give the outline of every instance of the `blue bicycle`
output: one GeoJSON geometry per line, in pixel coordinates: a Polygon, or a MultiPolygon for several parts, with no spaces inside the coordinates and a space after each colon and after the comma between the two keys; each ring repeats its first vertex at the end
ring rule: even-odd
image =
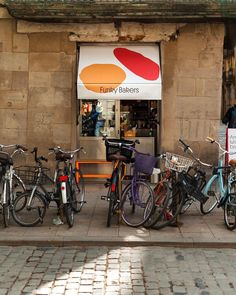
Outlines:
{"type": "MultiPolygon", "coordinates": [[[[223,162],[225,154],[230,153],[221,146],[219,142],[207,136],[207,141],[217,144],[221,152],[218,161],[218,166],[214,167],[212,165],[213,171],[212,176],[210,177],[202,191],[204,195],[208,197],[206,202],[200,204],[200,209],[202,214],[207,214],[211,212],[216,206],[224,208],[224,220],[226,225],[228,229],[232,230],[236,228],[236,160],[232,160],[229,162],[229,166],[224,166],[223,162]],[[222,171],[231,169],[226,181],[224,181],[224,175],[222,171]]],[[[184,146],[184,151],[189,152],[194,159],[199,163],[204,166],[210,167],[211,165],[202,162],[194,156],[192,149],[185,143],[181,139],[180,141],[184,146]]]]}

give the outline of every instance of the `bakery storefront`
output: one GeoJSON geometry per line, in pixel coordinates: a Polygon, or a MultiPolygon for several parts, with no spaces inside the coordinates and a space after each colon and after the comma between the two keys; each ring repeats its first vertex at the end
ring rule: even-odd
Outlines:
{"type": "Polygon", "coordinates": [[[86,154],[81,156],[86,159],[105,159],[105,147],[101,137],[105,134],[109,137],[114,138],[139,139],[140,143],[137,149],[152,154],[156,154],[160,140],[159,135],[159,131],[161,99],[161,75],[159,46],[157,44],[143,45],[109,45],[80,45],[78,48],[78,75],[77,84],[78,106],[78,120],[77,131],[78,145],[86,147],[86,154]]]}

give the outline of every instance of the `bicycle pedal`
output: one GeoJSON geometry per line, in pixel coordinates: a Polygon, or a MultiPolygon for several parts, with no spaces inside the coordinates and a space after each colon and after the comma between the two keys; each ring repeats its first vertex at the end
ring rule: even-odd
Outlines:
{"type": "Polygon", "coordinates": [[[101,200],[107,200],[107,196],[101,196],[101,200]]]}
{"type": "Polygon", "coordinates": [[[107,182],[104,184],[105,188],[108,188],[110,185],[111,184],[107,182]]]}

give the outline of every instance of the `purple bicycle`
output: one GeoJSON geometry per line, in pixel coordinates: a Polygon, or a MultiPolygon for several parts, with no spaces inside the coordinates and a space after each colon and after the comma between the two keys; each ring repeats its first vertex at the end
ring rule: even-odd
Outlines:
{"type": "Polygon", "coordinates": [[[131,147],[124,147],[133,151],[135,155],[134,159],[133,170],[133,175],[130,183],[123,189],[120,206],[122,220],[128,225],[132,227],[137,227],[143,225],[149,218],[153,211],[154,205],[154,196],[153,191],[148,182],[145,176],[150,176],[157,162],[157,158],[148,154],[138,152],[135,148],[131,147]]]}

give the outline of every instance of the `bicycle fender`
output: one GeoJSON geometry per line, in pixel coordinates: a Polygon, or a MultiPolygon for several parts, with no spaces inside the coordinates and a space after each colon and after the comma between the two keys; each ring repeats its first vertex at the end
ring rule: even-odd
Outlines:
{"type": "Polygon", "coordinates": [[[216,174],[212,175],[212,176],[206,184],[204,189],[203,192],[204,195],[207,195],[207,193],[213,182],[214,181],[216,181],[214,180],[220,176],[217,174],[216,174]]]}

